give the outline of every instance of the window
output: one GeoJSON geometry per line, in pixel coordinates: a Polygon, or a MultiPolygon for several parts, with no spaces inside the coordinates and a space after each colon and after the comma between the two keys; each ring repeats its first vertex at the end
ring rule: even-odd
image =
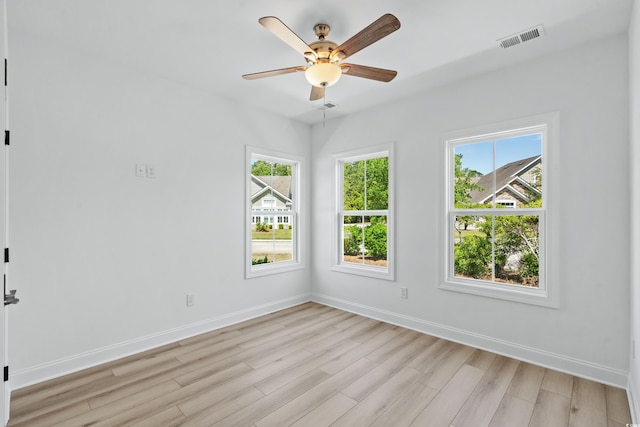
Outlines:
{"type": "Polygon", "coordinates": [[[500,206],[508,208],[514,208],[516,207],[516,203],[515,200],[496,200],[496,206],[500,206]]]}
{"type": "Polygon", "coordinates": [[[295,156],[272,152],[252,147],[247,147],[247,184],[246,277],[249,278],[301,268],[299,249],[299,196],[298,192],[301,160],[295,156]]]}
{"type": "Polygon", "coordinates": [[[394,280],[393,257],[393,178],[392,145],[387,145],[344,153],[334,156],[336,181],[335,242],[336,253],[333,270],[390,280],[394,280]]]}
{"type": "Polygon", "coordinates": [[[501,129],[493,132],[467,133],[460,137],[444,139],[447,153],[446,184],[446,217],[444,229],[446,246],[445,277],[441,288],[543,305],[551,305],[546,281],[547,261],[545,256],[548,207],[547,186],[548,164],[546,156],[552,118],[539,118],[531,125],[501,129]]]}

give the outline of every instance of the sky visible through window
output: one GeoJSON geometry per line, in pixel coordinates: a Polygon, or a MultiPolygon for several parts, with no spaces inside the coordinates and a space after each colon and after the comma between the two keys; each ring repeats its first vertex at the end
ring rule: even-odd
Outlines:
{"type": "MultiPolygon", "coordinates": [[[[542,154],[542,134],[532,134],[521,136],[495,140],[496,162],[496,169],[508,163],[518,160],[542,154]]],[[[488,141],[461,145],[455,147],[455,155],[462,154],[462,166],[471,170],[477,171],[483,174],[489,173],[493,171],[493,140],[488,141]]]]}

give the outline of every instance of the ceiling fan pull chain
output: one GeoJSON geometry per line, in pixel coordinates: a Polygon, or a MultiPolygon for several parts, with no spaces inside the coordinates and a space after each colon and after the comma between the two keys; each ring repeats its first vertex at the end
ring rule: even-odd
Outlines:
{"type": "MultiPolygon", "coordinates": [[[[325,127],[326,121],[326,108],[324,108],[323,111],[323,128],[325,127]]],[[[323,105],[326,106],[326,89],[323,95],[323,105]]]]}

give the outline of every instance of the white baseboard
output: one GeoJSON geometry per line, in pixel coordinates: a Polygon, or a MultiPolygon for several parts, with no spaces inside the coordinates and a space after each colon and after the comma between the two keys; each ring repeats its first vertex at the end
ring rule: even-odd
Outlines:
{"type": "Polygon", "coordinates": [[[633,418],[637,419],[634,403],[638,397],[629,381],[629,373],[586,361],[514,343],[392,312],[320,294],[301,295],[226,314],[195,323],[79,354],[43,364],[12,372],[10,379],[10,389],[14,390],[112,361],[124,357],[264,315],[309,301],[313,301],[347,311],[449,340],[563,372],[618,387],[627,389],[633,418]]]}
{"type": "Polygon", "coordinates": [[[15,390],[115,360],[204,333],[277,311],[310,301],[310,294],[304,294],[226,314],[202,321],[149,335],[136,339],[112,345],[47,363],[12,372],[9,383],[11,390],[15,390]]]}
{"type": "Polygon", "coordinates": [[[530,347],[463,330],[384,310],[320,294],[312,293],[312,301],[316,302],[403,327],[421,332],[451,341],[499,354],[580,377],[621,388],[627,389],[629,373],[583,360],[530,347]]]}

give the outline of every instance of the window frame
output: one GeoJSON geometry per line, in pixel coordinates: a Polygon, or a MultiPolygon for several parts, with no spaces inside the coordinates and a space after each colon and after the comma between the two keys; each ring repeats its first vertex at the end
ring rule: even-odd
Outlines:
{"type": "Polygon", "coordinates": [[[303,166],[303,157],[291,154],[247,145],[245,159],[245,274],[246,279],[292,271],[304,268],[301,246],[303,232],[301,207],[302,207],[301,183],[303,166]],[[260,160],[288,164],[292,166],[291,190],[292,196],[291,211],[284,211],[275,205],[270,209],[263,206],[254,209],[251,202],[251,161],[256,158],[260,160]],[[268,216],[275,218],[279,216],[290,216],[289,225],[292,229],[292,260],[252,265],[252,231],[255,218],[263,219],[268,216]]]}
{"type": "MultiPolygon", "coordinates": [[[[444,227],[441,237],[442,271],[439,285],[440,289],[535,305],[553,308],[559,307],[559,291],[556,274],[548,249],[553,246],[554,236],[558,235],[554,230],[557,223],[554,207],[557,203],[557,192],[553,190],[557,184],[557,156],[559,117],[558,113],[550,113],[448,133],[440,136],[441,146],[444,152],[444,187],[442,217],[440,222],[444,227]],[[487,215],[539,215],[539,251],[540,259],[539,288],[532,288],[520,285],[506,284],[453,276],[453,237],[451,232],[455,216],[467,212],[475,214],[478,210],[455,209],[453,205],[453,148],[457,145],[467,144],[475,142],[539,133],[543,132],[542,149],[543,166],[542,171],[542,184],[543,204],[541,209],[508,209],[495,207],[481,210],[487,215]]],[[[494,201],[499,201],[494,193],[494,201]]]]}
{"type": "Polygon", "coordinates": [[[395,228],[394,213],[395,209],[394,186],[395,177],[394,158],[394,143],[379,145],[356,149],[339,153],[332,155],[334,168],[333,181],[334,196],[333,205],[333,250],[331,270],[339,272],[392,281],[395,281],[395,228]],[[344,163],[372,159],[380,157],[388,157],[388,209],[384,210],[344,211],[344,186],[343,181],[344,163]],[[344,233],[343,218],[347,216],[387,216],[387,266],[383,267],[343,262],[344,243],[343,238],[344,233]]]}

